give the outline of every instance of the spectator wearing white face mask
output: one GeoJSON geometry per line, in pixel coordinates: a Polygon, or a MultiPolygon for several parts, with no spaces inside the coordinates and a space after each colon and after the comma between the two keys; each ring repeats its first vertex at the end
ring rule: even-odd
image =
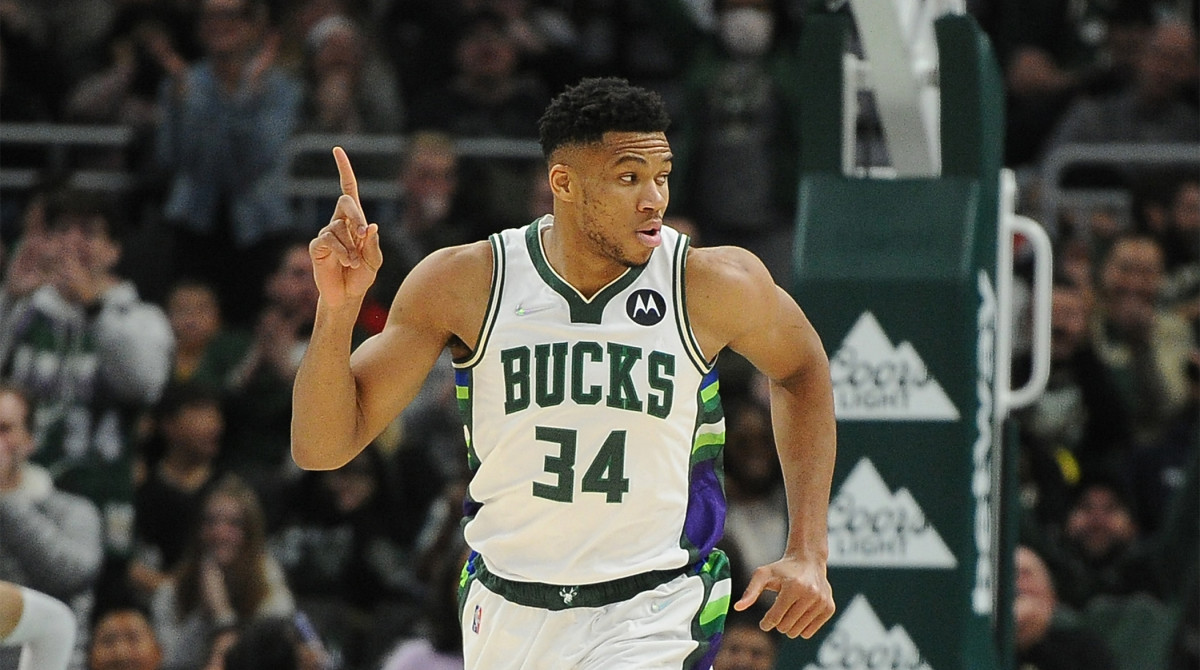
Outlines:
{"type": "Polygon", "coordinates": [[[686,73],[684,110],[677,116],[675,170],[672,176],[672,212],[693,218],[708,243],[718,245],[736,242],[756,252],[777,276],[785,276],[790,259],[790,235],[795,212],[800,133],[799,111],[801,98],[799,71],[791,23],[779,2],[768,0],[715,0],[716,22],[712,40],[698,48],[686,73]],[[749,187],[734,192],[724,187],[730,173],[744,175],[749,187]]]}

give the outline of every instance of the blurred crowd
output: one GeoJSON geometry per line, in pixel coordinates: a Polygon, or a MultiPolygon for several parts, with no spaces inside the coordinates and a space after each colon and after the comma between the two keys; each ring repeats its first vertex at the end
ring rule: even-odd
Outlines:
{"type": "MultiPolygon", "coordinates": [[[[287,185],[299,172],[335,176],[333,161],[297,164],[286,145],[302,133],[405,138],[399,163],[382,167],[395,193],[364,205],[379,223],[386,262],[361,311],[359,341],[380,330],[395,288],[428,252],[528,222],[552,207],[540,160],[463,154],[461,139],[536,140],[536,121],[552,95],[586,75],[618,75],[662,93],[674,117],[671,223],[693,234],[698,245],[735,243],[759,252],[781,284],[789,281],[800,145],[801,61],[797,47],[810,1],[791,0],[0,0],[0,122],[119,126],[132,132],[125,147],[72,148],[66,171],[46,145],[6,145],[0,164],[39,170],[36,184],[0,190],[0,579],[44,591],[70,605],[80,621],[74,668],[217,669],[292,667],[353,670],[461,667],[455,599],[463,547],[458,527],[468,473],[449,364],[440,366],[413,404],[355,460],[335,472],[301,472],[289,458],[291,387],[317,305],[306,243],[323,222],[301,215],[287,185]],[[133,178],[118,192],[80,187],[74,169],[120,170],[133,178]]],[[[1060,145],[1103,142],[1176,143],[1196,148],[1197,159],[1183,165],[1086,164],[1062,176],[1067,186],[1125,192],[1125,207],[1064,208],[1051,223],[1056,247],[1049,390],[1013,421],[1020,452],[1021,547],[1017,556],[1016,642],[1021,668],[1195,669],[1200,648],[1197,457],[1200,447],[1200,101],[1195,0],[970,0],[966,4],[995,45],[1007,91],[1005,164],[1024,174],[1021,208],[1038,213],[1038,166],[1060,145]]],[[[725,458],[729,516],[725,546],[743,570],[780,554],[788,521],[763,384],[730,358],[721,384],[730,436],[725,458]]],[[[733,615],[718,670],[773,667],[776,644],[733,615]]],[[[857,125],[868,141],[879,126],[868,103],[857,125]]],[[[1018,250],[1018,275],[1030,261],[1018,250]]]]}

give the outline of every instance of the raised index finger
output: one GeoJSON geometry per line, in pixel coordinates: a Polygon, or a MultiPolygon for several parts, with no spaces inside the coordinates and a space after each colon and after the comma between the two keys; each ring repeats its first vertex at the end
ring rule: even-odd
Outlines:
{"type": "Polygon", "coordinates": [[[339,146],[333,147],[333,153],[338,169],[341,188],[343,194],[351,196],[359,206],[361,208],[356,177],[355,176],[348,157],[344,150],[339,146]]]}

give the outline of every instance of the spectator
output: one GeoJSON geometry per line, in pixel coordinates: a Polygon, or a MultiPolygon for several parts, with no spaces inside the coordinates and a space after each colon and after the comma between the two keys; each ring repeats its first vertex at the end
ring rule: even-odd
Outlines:
{"type": "Polygon", "coordinates": [[[513,38],[518,48],[521,61],[534,72],[549,90],[558,90],[577,81],[580,75],[577,63],[576,30],[564,8],[555,4],[533,0],[462,0],[463,5],[479,8],[486,8],[497,13],[504,20],[505,32],[513,38]]]}
{"type": "Polygon", "coordinates": [[[1136,54],[1150,32],[1154,16],[1151,4],[1139,1],[1098,2],[1036,1],[991,2],[998,9],[980,19],[995,37],[994,42],[1003,65],[1007,92],[1005,164],[1012,166],[1028,165],[1036,160],[1047,138],[1065,111],[1079,96],[1108,94],[1132,80],[1136,54]]]}
{"type": "Polygon", "coordinates": [[[222,670],[323,670],[329,666],[329,657],[315,636],[315,632],[301,613],[291,617],[278,616],[258,619],[237,634],[236,639],[224,654],[222,670]]]}
{"type": "Polygon", "coordinates": [[[176,384],[196,383],[220,390],[224,389],[228,376],[247,351],[250,341],[244,333],[226,328],[220,312],[219,298],[211,285],[199,280],[183,279],[172,287],[167,296],[166,309],[176,345],[173,359],[172,382],[176,384]]]}
{"type": "Polygon", "coordinates": [[[216,465],[224,430],[224,415],[217,392],[202,385],[185,384],[170,387],[157,408],[157,432],[161,438],[163,451],[161,458],[151,465],[147,476],[137,489],[135,497],[135,552],[130,568],[130,584],[135,594],[146,602],[176,568],[185,553],[187,543],[200,519],[201,503],[219,479],[220,471],[216,465]]]}
{"type": "Polygon", "coordinates": [[[151,610],[155,628],[164,646],[165,670],[195,670],[203,667],[209,658],[210,642],[221,629],[246,625],[257,619],[272,616],[290,616],[295,610],[294,600],[279,566],[267,551],[265,543],[265,521],[256,493],[235,476],[227,475],[219,481],[204,500],[200,522],[194,529],[188,548],[173,576],[155,592],[151,610]]]}
{"type": "Polygon", "coordinates": [[[1200,339],[1200,178],[1193,174],[1178,181],[1169,200],[1162,243],[1165,254],[1166,280],[1164,290],[1166,304],[1190,324],[1194,338],[1200,339]]]}
{"type": "Polygon", "coordinates": [[[1081,483],[1065,520],[1063,534],[1067,563],[1060,582],[1063,600],[1080,610],[1093,598],[1099,594],[1120,595],[1144,593],[1160,599],[1164,594],[1164,578],[1154,570],[1151,551],[1137,524],[1137,517],[1128,485],[1117,476],[1106,473],[1094,473],[1081,483]]]}
{"type": "Polygon", "coordinates": [[[273,528],[276,521],[280,490],[287,478],[296,473],[289,456],[292,383],[307,344],[316,310],[317,296],[307,242],[290,239],[276,250],[274,262],[264,263],[271,269],[264,288],[265,303],[260,311],[250,344],[242,358],[225,378],[227,437],[222,464],[236,472],[251,485],[268,508],[268,519],[273,528]]]}
{"type": "Polygon", "coordinates": [[[470,478],[468,462],[461,457],[462,427],[454,377],[447,373],[450,357],[443,353],[441,372],[435,367],[412,403],[396,418],[401,438],[390,456],[400,512],[395,516],[396,531],[402,537],[417,536],[417,571],[426,583],[433,577],[429,561],[439,565],[452,538],[461,536],[462,505],[466,495],[465,487],[470,478]]]}
{"type": "Polygon", "coordinates": [[[436,569],[427,594],[423,620],[417,636],[398,642],[382,663],[381,670],[462,670],[464,663],[462,645],[461,615],[458,604],[459,576],[467,553],[464,545],[459,543],[458,551],[444,554],[436,569]]]}
{"type": "MultiPolygon", "coordinates": [[[[1122,398],[1109,371],[1099,357],[1090,338],[1090,310],[1086,302],[1085,293],[1074,280],[1062,277],[1055,280],[1051,301],[1051,322],[1050,375],[1045,392],[1031,405],[1016,414],[1021,443],[1022,502],[1042,533],[1059,524],[1065,516],[1071,488],[1078,483],[1081,469],[1092,467],[1114,467],[1125,458],[1132,436],[1122,398]]],[[[1027,360],[1017,362],[1016,383],[1020,383],[1028,368],[1027,360]]]]}
{"type": "Polygon", "coordinates": [[[211,641],[208,652],[208,657],[202,670],[224,670],[226,654],[239,639],[239,634],[237,628],[227,627],[216,632],[211,641]]]}
{"type": "Polygon", "coordinates": [[[115,13],[105,45],[108,52],[102,66],[91,70],[68,90],[63,117],[75,123],[109,124],[129,126],[134,132],[133,146],[116,150],[108,159],[112,167],[141,170],[149,166],[153,134],[160,115],[157,93],[163,78],[183,76],[190,63],[200,55],[194,40],[196,14],[179,2],[147,2],[140,0],[124,0],[115,3],[115,13]]]}
{"type": "Polygon", "coordinates": [[[1092,335],[1098,353],[1115,378],[1131,420],[1135,446],[1146,446],[1161,432],[1165,420],[1181,407],[1187,396],[1186,361],[1195,344],[1186,323],[1177,315],[1161,308],[1158,303],[1164,280],[1163,251],[1155,239],[1145,235],[1135,233],[1118,236],[1101,265],[1100,284],[1100,305],[1093,318],[1092,335]]]}
{"type": "Polygon", "coordinates": [[[132,538],[135,447],[139,417],[156,402],[168,378],[173,339],[165,316],[158,307],[140,299],[133,284],[114,272],[123,247],[109,203],[78,193],[64,191],[48,202],[46,234],[29,233],[19,253],[53,259],[52,267],[15,258],[5,282],[5,291],[33,291],[7,303],[0,312],[0,369],[0,373],[28,390],[34,405],[33,430],[38,446],[33,459],[53,471],[57,487],[88,497],[102,514],[106,564],[99,586],[102,597],[108,589],[122,590],[132,538]]]}
{"type": "Polygon", "coordinates": [[[302,129],[315,132],[385,134],[399,132],[403,125],[403,112],[396,75],[371,47],[373,43],[354,20],[344,15],[336,14],[321,19],[308,31],[305,41],[305,72],[307,76],[302,129]]]}
{"type": "Polygon", "coordinates": [[[416,264],[432,251],[476,238],[476,232],[483,228],[480,215],[465,200],[463,191],[459,187],[459,155],[453,139],[444,133],[433,131],[417,131],[408,138],[398,178],[400,198],[399,211],[383,218],[389,222],[380,226],[381,244],[390,261],[382,268],[369,292],[363,315],[363,325],[372,333],[381,330],[393,297],[402,280],[416,264]]]}
{"type": "Polygon", "coordinates": [[[714,659],[712,670],[772,670],[775,666],[780,640],[779,636],[773,632],[763,631],[759,625],[765,610],[759,606],[745,611],[732,610],[726,615],[720,650],[714,659]]]}
{"type": "Polygon", "coordinates": [[[373,443],[347,464],[335,470],[305,472],[285,495],[287,512],[278,530],[271,535],[271,552],[284,569],[287,580],[302,609],[312,616],[318,628],[325,633],[326,644],[351,667],[361,667],[368,659],[366,653],[374,629],[384,623],[375,615],[385,608],[389,613],[404,608],[411,616],[427,586],[415,574],[416,562],[410,554],[415,538],[398,536],[393,519],[397,512],[385,459],[373,443]]]}
{"type": "Polygon", "coordinates": [[[205,57],[179,76],[165,80],[159,95],[163,114],[155,144],[160,166],[172,174],[163,213],[175,234],[174,263],[178,276],[202,277],[215,285],[229,321],[236,325],[249,325],[255,311],[254,301],[263,282],[261,254],[275,243],[272,239],[296,228],[285,188],[288,160],[285,144],[299,124],[303,85],[273,62],[278,44],[271,31],[264,0],[203,0],[199,29],[205,57]]]}
{"type": "Polygon", "coordinates": [[[678,119],[682,85],[681,77],[698,43],[703,37],[702,30],[711,27],[712,19],[708,2],[687,0],[582,0],[571,4],[571,16],[579,34],[577,63],[584,76],[619,76],[654,90],[663,96],[673,117],[678,119]]]}
{"type": "Polygon", "coordinates": [[[58,81],[73,84],[93,69],[103,55],[106,42],[116,12],[113,1],[98,2],[94,0],[63,0],[52,3],[39,2],[28,0],[10,0],[4,4],[26,5],[48,37],[48,45],[61,69],[56,73],[59,77],[58,81]]]}
{"type": "Polygon", "coordinates": [[[0,581],[0,662],[6,663],[5,667],[24,664],[44,670],[68,670],[77,630],[75,615],[65,604],[40,592],[5,581],[0,581]],[[9,658],[9,652],[15,648],[17,659],[9,658]]]}
{"type": "MultiPolygon", "coordinates": [[[[28,396],[16,386],[4,385],[0,387],[0,580],[32,589],[69,604],[76,617],[75,629],[83,632],[94,604],[93,588],[99,573],[103,552],[100,517],[94,505],[86,499],[57,489],[46,469],[28,460],[35,448],[30,422],[33,410],[28,396]]],[[[75,637],[73,668],[81,668],[86,635],[80,634],[75,637]]],[[[0,650],[0,665],[12,658],[11,651],[0,650]]]]}
{"type": "Polygon", "coordinates": [[[92,629],[88,670],[163,670],[163,654],[162,647],[153,629],[148,612],[132,604],[112,605],[97,616],[92,629]]]}
{"type": "Polygon", "coordinates": [[[415,97],[409,125],[410,129],[436,129],[467,137],[498,136],[535,138],[529,127],[541,114],[549,95],[543,84],[522,68],[518,46],[506,29],[504,17],[490,10],[480,10],[460,16],[459,32],[455,38],[454,75],[446,88],[435,87],[426,89],[415,97]]]}
{"type": "MultiPolygon", "coordinates": [[[[22,202],[12,207],[10,220],[4,221],[3,235],[0,239],[6,247],[0,261],[0,267],[3,271],[3,282],[0,287],[0,318],[11,315],[11,305],[43,285],[51,283],[54,273],[56,250],[48,240],[48,227],[47,218],[50,201],[61,188],[52,180],[46,180],[31,188],[22,202]]],[[[0,335],[11,329],[5,326],[0,335]]]]}
{"type": "Polygon", "coordinates": [[[1070,143],[1123,142],[1200,142],[1200,118],[1195,107],[1182,100],[1182,92],[1186,81],[1179,74],[1195,71],[1197,56],[1196,33],[1188,23],[1168,19],[1156,24],[1136,59],[1134,77],[1128,86],[1109,95],[1097,98],[1081,97],[1069,107],[1047,141],[1045,151],[1070,143]]]}
{"type": "Polygon", "coordinates": [[[1183,494],[1188,466],[1200,456],[1200,349],[1192,351],[1187,365],[1188,393],[1187,400],[1174,416],[1168,418],[1156,442],[1150,447],[1132,452],[1127,465],[1132,477],[1136,497],[1135,508],[1139,511],[1138,524],[1149,537],[1162,529],[1172,502],[1183,494]]]}
{"type": "Polygon", "coordinates": [[[787,512],[782,473],[776,455],[768,408],[748,398],[740,403],[727,402],[726,424],[728,428],[725,449],[725,484],[728,507],[726,513],[725,536],[737,545],[746,564],[754,566],[767,564],[783,555],[788,531],[787,512]]]}
{"type": "Polygon", "coordinates": [[[1018,667],[1040,670],[1117,670],[1117,666],[1103,638],[1075,623],[1071,614],[1059,606],[1056,590],[1049,571],[1040,556],[1028,547],[1018,546],[1015,553],[1016,584],[1014,604],[1016,660],[1018,667]]]}
{"type": "Polygon", "coordinates": [[[673,212],[692,217],[708,242],[715,245],[737,243],[757,253],[776,277],[786,277],[791,264],[790,243],[795,216],[799,173],[799,113],[802,96],[797,83],[800,79],[795,44],[784,39],[785,24],[778,10],[781,4],[768,0],[716,0],[717,35],[696,52],[685,73],[686,93],[674,144],[678,146],[672,192],[673,212]],[[731,172],[745,177],[740,189],[726,189],[723,184],[731,172]]]}
{"type": "MultiPolygon", "coordinates": [[[[409,130],[439,130],[457,138],[502,136],[513,138],[536,139],[536,123],[549,99],[549,93],[543,84],[521,67],[518,45],[506,29],[503,17],[493,12],[485,10],[463,16],[455,42],[455,73],[448,86],[427,88],[413,95],[409,130]]],[[[524,210],[527,162],[492,158],[464,160],[461,165],[464,180],[472,182],[474,188],[482,192],[487,222],[494,227],[487,232],[528,223],[524,210]]]]}

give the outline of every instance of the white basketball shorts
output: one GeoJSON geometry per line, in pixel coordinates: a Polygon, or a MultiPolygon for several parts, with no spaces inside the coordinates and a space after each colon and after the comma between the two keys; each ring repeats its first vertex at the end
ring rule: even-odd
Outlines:
{"type": "Polygon", "coordinates": [[[488,572],[481,557],[473,553],[463,572],[460,594],[465,670],[709,670],[717,650],[731,594],[728,561],[723,553],[715,549],[705,562],[696,567],[641,575],[602,584],[567,586],[506,581],[488,572]]]}

